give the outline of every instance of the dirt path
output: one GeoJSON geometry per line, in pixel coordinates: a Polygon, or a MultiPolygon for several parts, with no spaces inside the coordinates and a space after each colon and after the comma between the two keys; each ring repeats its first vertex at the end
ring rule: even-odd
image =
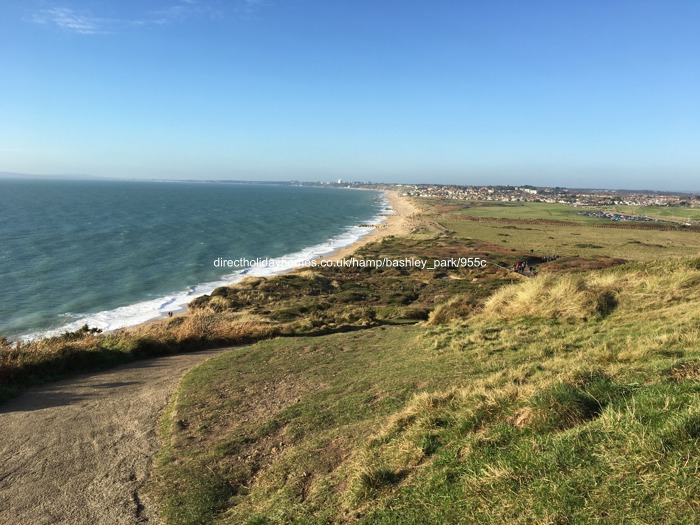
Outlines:
{"type": "Polygon", "coordinates": [[[185,371],[224,350],[211,350],[137,362],[100,373],[87,375],[29,390],[16,399],[0,406],[0,524],[26,525],[59,524],[110,524],[157,523],[152,510],[140,500],[138,493],[149,472],[152,457],[157,448],[156,426],[161,411],[185,371]]]}

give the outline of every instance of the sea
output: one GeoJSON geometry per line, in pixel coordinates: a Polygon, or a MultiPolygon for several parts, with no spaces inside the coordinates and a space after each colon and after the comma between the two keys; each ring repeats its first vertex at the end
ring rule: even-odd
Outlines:
{"type": "Polygon", "coordinates": [[[212,182],[0,179],[0,337],[16,340],[55,335],[87,325],[108,331],[141,323],[186,309],[190,300],[250,275],[274,275],[302,265],[306,261],[327,255],[356,241],[392,212],[382,192],[328,187],[212,182]]]}

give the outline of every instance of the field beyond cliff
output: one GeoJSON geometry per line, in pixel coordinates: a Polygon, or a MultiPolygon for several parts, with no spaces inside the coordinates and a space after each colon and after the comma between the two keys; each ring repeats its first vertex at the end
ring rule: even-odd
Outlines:
{"type": "Polygon", "coordinates": [[[162,447],[147,491],[166,523],[593,523],[694,523],[700,510],[697,449],[700,431],[700,235],[694,232],[608,228],[600,221],[542,214],[547,208],[526,208],[525,220],[512,209],[491,209],[441,201],[424,201],[424,213],[411,234],[368,245],[358,252],[359,257],[482,257],[490,266],[430,272],[391,269],[347,270],[329,269],[246,283],[218,291],[192,305],[192,315],[212,331],[241,322],[282,336],[228,352],[192,370],[183,380],[161,422],[162,447]],[[522,260],[539,269],[533,279],[503,271],[522,260]]]}

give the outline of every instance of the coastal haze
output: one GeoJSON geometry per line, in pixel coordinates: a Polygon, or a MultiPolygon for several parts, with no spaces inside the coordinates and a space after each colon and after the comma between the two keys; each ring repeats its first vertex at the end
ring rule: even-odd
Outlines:
{"type": "Polygon", "coordinates": [[[494,184],[697,191],[700,172],[700,43],[697,28],[700,6],[697,2],[625,1],[571,4],[553,1],[519,2],[348,2],[256,0],[152,0],[137,2],[67,0],[4,2],[0,10],[1,68],[8,81],[1,86],[0,170],[48,175],[69,174],[148,179],[331,180],[341,179],[399,183],[494,184]]]}

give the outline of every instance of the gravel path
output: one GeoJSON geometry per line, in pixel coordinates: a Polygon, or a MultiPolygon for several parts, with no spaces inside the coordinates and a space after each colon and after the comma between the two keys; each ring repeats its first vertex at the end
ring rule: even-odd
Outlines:
{"type": "Polygon", "coordinates": [[[139,498],[139,490],[149,473],[152,458],[158,447],[156,429],[160,414],[183,374],[192,367],[226,350],[218,349],[136,362],[103,372],[82,376],[26,391],[19,397],[0,406],[0,524],[26,525],[61,524],[116,524],[158,523],[153,509],[139,498]]]}

